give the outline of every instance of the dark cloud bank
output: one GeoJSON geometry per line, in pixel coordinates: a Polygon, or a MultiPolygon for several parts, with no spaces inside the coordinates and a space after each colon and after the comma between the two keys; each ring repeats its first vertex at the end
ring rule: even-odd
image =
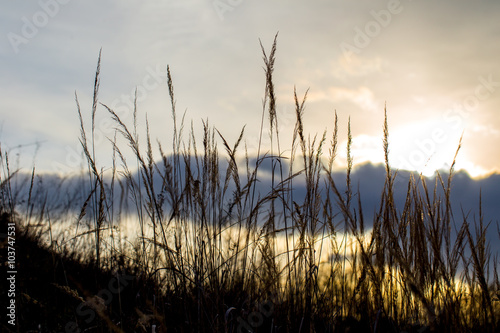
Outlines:
{"type": "MultiPolygon", "coordinates": [[[[480,206],[480,196],[484,224],[490,224],[487,236],[493,253],[500,253],[500,244],[497,229],[500,213],[500,174],[495,174],[479,179],[473,179],[465,171],[460,171],[453,174],[451,189],[451,202],[453,217],[458,230],[466,217],[470,224],[471,231],[475,230],[475,223],[479,222],[480,206]]],[[[75,212],[75,221],[90,191],[89,179],[84,176],[61,177],[54,175],[44,174],[35,178],[32,194],[32,206],[36,212],[44,204],[49,212],[68,211],[75,212]]],[[[379,209],[386,177],[385,167],[381,165],[365,164],[356,167],[351,175],[353,196],[353,202],[352,207],[358,209],[358,196],[360,196],[366,229],[370,229],[374,217],[379,209]]],[[[394,185],[394,191],[396,203],[399,213],[403,208],[408,188],[408,183],[411,175],[417,179],[419,193],[424,193],[419,174],[398,170],[394,185]]],[[[30,175],[23,174],[13,180],[13,186],[18,188],[15,201],[21,203],[18,208],[20,212],[26,211],[30,175]]],[[[270,160],[266,160],[259,168],[259,181],[257,189],[261,196],[267,195],[271,188],[271,167],[270,160]]],[[[304,182],[299,179],[293,183],[294,200],[300,205],[303,201],[306,190],[304,182]]],[[[334,179],[338,188],[341,193],[345,192],[346,176],[346,171],[339,171],[334,173],[334,179]]],[[[124,201],[121,206],[123,211],[135,212],[135,205],[130,195],[124,195],[129,198],[124,201]]],[[[424,178],[431,196],[431,202],[436,180],[436,176],[428,178],[424,178]]],[[[115,185],[116,210],[118,206],[121,191],[120,186],[115,185]]],[[[444,200],[444,196],[441,184],[438,181],[436,194],[444,200]]],[[[227,167],[226,160],[219,165],[222,179],[227,167]]],[[[446,186],[448,178],[448,172],[444,171],[440,174],[446,186]]],[[[155,186],[161,187],[161,180],[159,176],[155,178],[155,186]]],[[[321,196],[326,199],[323,180],[321,196]]],[[[232,190],[230,187],[227,197],[229,202],[232,190]]],[[[243,183],[247,175],[240,174],[243,183]]],[[[283,165],[286,174],[288,166],[283,165]]],[[[339,227],[343,227],[343,223],[339,223],[339,227]]],[[[338,220],[341,222],[341,213],[338,220]]],[[[168,211],[169,207],[164,210],[168,211]]]]}

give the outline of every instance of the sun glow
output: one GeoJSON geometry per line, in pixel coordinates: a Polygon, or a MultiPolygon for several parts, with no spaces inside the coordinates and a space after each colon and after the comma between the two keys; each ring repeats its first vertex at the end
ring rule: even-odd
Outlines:
{"type": "MultiPolygon", "coordinates": [[[[396,128],[390,131],[389,138],[390,162],[394,168],[416,171],[426,176],[432,176],[436,170],[449,169],[453,161],[458,148],[463,130],[441,119],[429,119],[396,128]]],[[[457,158],[461,163],[463,167],[468,166],[472,166],[459,151],[457,158]]]]}
{"type": "MultiPolygon", "coordinates": [[[[448,171],[453,163],[460,141],[462,145],[455,160],[454,170],[464,170],[472,177],[482,177],[490,174],[493,170],[488,170],[473,162],[467,149],[467,138],[462,136],[464,129],[444,120],[436,119],[431,119],[400,126],[389,127],[389,162],[391,167],[396,170],[415,171],[429,177],[434,175],[436,171],[448,171]]],[[[367,163],[380,164],[385,162],[382,136],[361,134],[353,137],[351,148],[351,155],[355,165],[367,163]]],[[[338,152],[338,166],[344,169],[347,165],[347,154],[345,148],[338,152]]],[[[344,147],[348,144],[345,139],[339,146],[344,147]]]]}

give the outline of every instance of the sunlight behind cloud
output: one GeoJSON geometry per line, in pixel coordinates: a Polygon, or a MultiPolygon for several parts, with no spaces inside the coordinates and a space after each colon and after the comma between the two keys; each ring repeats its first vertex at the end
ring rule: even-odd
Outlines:
{"type": "MultiPolygon", "coordinates": [[[[389,130],[389,163],[393,169],[400,170],[415,171],[429,177],[433,176],[436,171],[449,171],[458,148],[463,129],[456,128],[451,124],[436,118],[396,127],[389,130]]],[[[382,140],[382,136],[361,134],[353,136],[351,154],[355,166],[366,163],[381,164],[385,163],[382,140]]],[[[485,168],[474,162],[468,150],[469,143],[468,136],[464,135],[462,139],[462,144],[455,161],[454,169],[466,171],[471,177],[480,178],[491,174],[495,170],[485,168]]],[[[340,142],[337,164],[341,168],[345,168],[347,164],[347,155],[346,151],[347,139],[340,142]]],[[[484,128],[478,125],[473,129],[484,128]]]]}
{"type": "MultiPolygon", "coordinates": [[[[382,138],[379,136],[371,136],[363,134],[362,135],[354,136],[352,141],[351,154],[354,164],[357,165],[369,162],[375,164],[384,162],[384,155],[383,151],[382,138]]],[[[338,154],[339,164],[343,167],[347,166],[347,153],[346,148],[347,142],[346,140],[340,143],[340,149],[338,154]]]]}
{"type": "Polygon", "coordinates": [[[408,125],[404,125],[390,130],[389,139],[390,161],[394,168],[416,171],[430,177],[437,170],[448,169],[453,161],[454,156],[459,144],[462,132],[460,128],[455,128],[450,124],[439,118],[434,118],[413,123],[408,125]]]}

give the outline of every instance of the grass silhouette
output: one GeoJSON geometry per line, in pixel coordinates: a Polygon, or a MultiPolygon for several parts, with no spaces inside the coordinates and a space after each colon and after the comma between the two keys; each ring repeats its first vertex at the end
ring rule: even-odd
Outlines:
{"type": "Polygon", "coordinates": [[[378,209],[369,224],[364,218],[361,195],[353,189],[350,120],[348,126],[346,179],[341,185],[333,178],[333,168],[338,149],[338,123],[336,114],[333,135],[308,136],[302,127],[307,93],[301,99],[294,90],[296,122],[292,132],[292,146],[286,151],[281,145],[273,77],[277,40],[268,54],[262,46],[265,75],[265,87],[260,142],[264,134],[264,120],[269,120],[270,148],[259,145],[257,157],[250,157],[244,145],[244,128],[233,146],[205,121],[201,140],[191,128],[186,142],[184,118],[178,120],[171,72],[167,69],[167,82],[173,118],[172,154],[166,155],[160,143],[154,149],[146,117],[145,150],[141,150],[137,125],[137,103],[133,112],[133,126],[128,126],[113,109],[99,102],[100,53],[95,78],[90,130],[86,129],[77,95],[76,104],[81,126],[80,141],[87,164],[85,193],[77,198],[81,204],[79,213],[66,209],[76,231],[63,240],[55,232],[56,226],[42,191],[36,191],[35,169],[30,177],[27,203],[20,203],[11,184],[17,173],[9,170],[8,154],[2,153],[1,204],[2,230],[11,220],[17,224],[17,261],[19,268],[17,287],[17,325],[15,329],[2,322],[2,330],[41,332],[431,332],[497,332],[500,326],[498,298],[500,283],[496,271],[497,257],[492,257],[486,238],[488,227],[481,215],[476,219],[451,209],[450,200],[454,161],[445,180],[439,173],[433,186],[422,176],[411,176],[402,210],[395,205],[394,186],[398,174],[389,164],[389,131],[386,112],[383,130],[386,178],[378,209]],[[112,140],[113,166],[108,174],[98,167],[95,155],[95,117],[100,106],[108,112],[128,147],[120,147],[116,135],[112,140]],[[125,240],[117,223],[128,214],[137,221],[137,238],[132,241],[125,240]],[[270,185],[264,192],[261,180],[264,166],[270,166],[270,185]],[[122,208],[124,192],[134,206],[130,213],[122,208]],[[125,149],[131,149],[135,157],[135,169],[125,158],[125,149]],[[294,189],[303,183],[306,191],[299,196],[294,189]],[[224,152],[222,158],[217,142],[221,142],[224,152]],[[488,276],[492,265],[496,274],[488,276]],[[159,152],[159,163],[153,156],[159,152]]]}

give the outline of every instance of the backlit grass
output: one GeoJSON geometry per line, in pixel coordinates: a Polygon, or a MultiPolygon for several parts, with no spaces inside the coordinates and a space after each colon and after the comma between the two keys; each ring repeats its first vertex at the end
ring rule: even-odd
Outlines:
{"type": "Polygon", "coordinates": [[[171,154],[166,154],[160,142],[154,145],[148,125],[145,133],[137,134],[137,118],[142,117],[135,105],[133,125],[126,124],[115,111],[98,101],[100,60],[96,71],[90,129],[85,127],[84,115],[76,99],[81,128],[80,140],[88,167],[84,175],[87,186],[76,191],[70,203],[54,207],[47,206],[47,196],[37,181],[35,169],[25,182],[27,198],[17,198],[11,183],[19,174],[9,169],[8,155],[2,152],[1,195],[1,212],[6,220],[16,220],[20,241],[27,251],[20,258],[20,274],[18,327],[23,331],[68,331],[68,322],[74,322],[74,331],[213,332],[322,332],[496,332],[499,326],[497,255],[490,254],[485,232],[497,232],[479,216],[473,217],[452,210],[450,199],[454,162],[445,178],[439,175],[433,185],[424,177],[413,175],[408,181],[404,206],[395,205],[394,184],[398,176],[389,163],[389,129],[386,115],[380,131],[384,146],[386,177],[379,204],[372,221],[366,221],[361,206],[363,193],[358,193],[351,180],[353,161],[351,154],[352,140],[349,121],[347,147],[339,147],[336,113],[333,132],[309,136],[303,130],[304,107],[308,94],[300,97],[294,92],[296,122],[293,130],[279,128],[273,79],[276,48],[276,39],[269,53],[264,51],[265,87],[261,134],[270,136],[270,147],[259,146],[256,158],[246,152],[244,128],[235,143],[228,143],[223,135],[206,123],[201,137],[187,128],[177,115],[172,77],[168,69],[167,76],[173,121],[171,154]],[[94,133],[96,112],[107,112],[116,125],[116,136],[109,141],[114,163],[105,172],[95,159],[94,133]],[[338,149],[346,149],[348,164],[342,184],[334,179],[334,164],[338,149]],[[132,277],[122,291],[106,293],[112,280],[132,277]],[[292,147],[280,146],[281,135],[292,135],[292,147]],[[68,298],[67,303],[56,301],[44,289],[68,298]],[[263,180],[263,165],[271,165],[270,179],[263,180]],[[124,156],[130,148],[136,159],[128,162],[124,156]],[[117,136],[127,141],[125,146],[119,146],[117,136]]]}

